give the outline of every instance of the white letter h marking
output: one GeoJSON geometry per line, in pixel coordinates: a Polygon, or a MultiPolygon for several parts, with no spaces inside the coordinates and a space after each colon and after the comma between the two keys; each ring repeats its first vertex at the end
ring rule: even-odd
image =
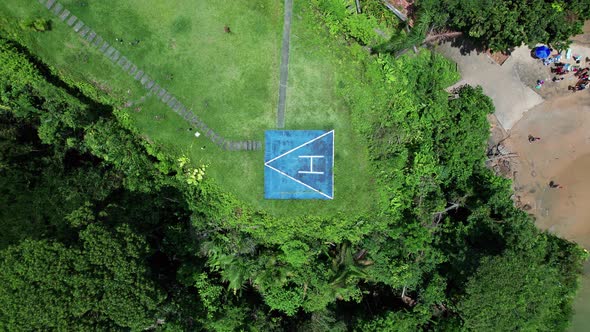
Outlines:
{"type": "Polygon", "coordinates": [[[324,158],[324,156],[300,156],[297,158],[309,158],[310,166],[309,171],[298,171],[299,174],[324,174],[324,172],[320,172],[316,171],[313,170],[313,164],[314,158],[324,158]]]}

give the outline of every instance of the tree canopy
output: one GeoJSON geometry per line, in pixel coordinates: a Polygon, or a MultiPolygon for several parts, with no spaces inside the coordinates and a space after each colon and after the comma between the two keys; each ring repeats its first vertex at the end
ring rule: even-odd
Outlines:
{"type": "Polygon", "coordinates": [[[571,36],[581,33],[584,21],[590,18],[590,2],[582,0],[562,1],[533,1],[519,0],[515,1],[469,0],[447,0],[441,1],[428,0],[417,2],[418,10],[432,18],[433,27],[444,27],[463,32],[468,37],[483,47],[490,48],[495,51],[505,51],[523,44],[533,46],[539,43],[551,45],[558,49],[562,49],[568,45],[568,40],[571,36]]]}
{"type": "Polygon", "coordinates": [[[458,309],[467,329],[477,331],[507,331],[511,330],[550,331],[561,330],[565,327],[560,313],[554,309],[559,307],[562,294],[562,286],[557,269],[546,265],[537,258],[531,257],[525,253],[506,252],[499,256],[487,257],[481,260],[480,267],[467,283],[465,299],[461,302],[458,309]]]}

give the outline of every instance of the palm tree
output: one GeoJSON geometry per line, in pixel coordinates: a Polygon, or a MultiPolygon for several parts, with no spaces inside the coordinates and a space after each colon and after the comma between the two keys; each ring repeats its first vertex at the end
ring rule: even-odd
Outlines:
{"type": "Polygon", "coordinates": [[[331,285],[333,286],[336,293],[337,293],[338,288],[345,288],[348,286],[356,284],[361,279],[367,280],[369,277],[365,271],[366,267],[372,264],[372,262],[368,260],[363,260],[363,259],[367,252],[366,250],[361,250],[354,255],[349,243],[343,241],[343,243],[336,245],[333,251],[334,255],[332,259],[332,270],[336,277],[331,281],[331,285]]]}

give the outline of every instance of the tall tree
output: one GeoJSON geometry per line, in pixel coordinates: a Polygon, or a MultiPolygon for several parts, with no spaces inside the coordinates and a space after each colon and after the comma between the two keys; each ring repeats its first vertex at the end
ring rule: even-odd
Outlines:
{"type": "Polygon", "coordinates": [[[464,32],[466,36],[472,39],[481,46],[498,51],[504,51],[525,44],[532,46],[538,43],[550,44],[559,49],[564,48],[568,43],[568,38],[582,32],[583,22],[590,17],[590,2],[582,0],[562,1],[542,0],[544,1],[508,0],[497,1],[489,0],[446,0],[442,1],[432,0],[418,1],[419,12],[434,13],[435,25],[439,27],[446,27],[464,32]]]}
{"type": "Polygon", "coordinates": [[[130,328],[137,331],[145,329],[155,324],[157,320],[156,310],[165,297],[148,276],[144,262],[147,246],[145,241],[124,224],[112,232],[98,225],[91,225],[80,231],[81,247],[68,247],[56,242],[27,240],[1,251],[0,270],[0,326],[2,330],[33,330],[46,329],[69,330],[91,330],[95,329],[108,330],[130,328]]]}
{"type": "Polygon", "coordinates": [[[568,319],[563,314],[563,286],[559,277],[559,270],[544,263],[542,258],[532,256],[528,253],[510,251],[498,256],[484,258],[478,270],[466,285],[466,295],[458,304],[459,313],[464,322],[467,329],[474,331],[556,331],[563,330],[567,324],[568,319]]]}

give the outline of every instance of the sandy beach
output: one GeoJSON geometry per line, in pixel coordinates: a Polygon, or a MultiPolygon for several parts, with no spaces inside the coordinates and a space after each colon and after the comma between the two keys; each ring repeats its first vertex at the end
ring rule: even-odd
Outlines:
{"type": "Polygon", "coordinates": [[[579,243],[585,247],[590,249],[590,176],[590,94],[587,90],[575,93],[567,93],[562,97],[546,101],[525,113],[524,117],[509,131],[509,138],[504,142],[510,151],[518,154],[517,158],[513,159],[514,188],[522,204],[530,206],[530,211],[536,218],[536,223],[539,227],[579,243]],[[552,180],[563,188],[552,188],[548,185],[552,180]],[[533,142],[528,141],[529,135],[542,138],[533,142]]]}

